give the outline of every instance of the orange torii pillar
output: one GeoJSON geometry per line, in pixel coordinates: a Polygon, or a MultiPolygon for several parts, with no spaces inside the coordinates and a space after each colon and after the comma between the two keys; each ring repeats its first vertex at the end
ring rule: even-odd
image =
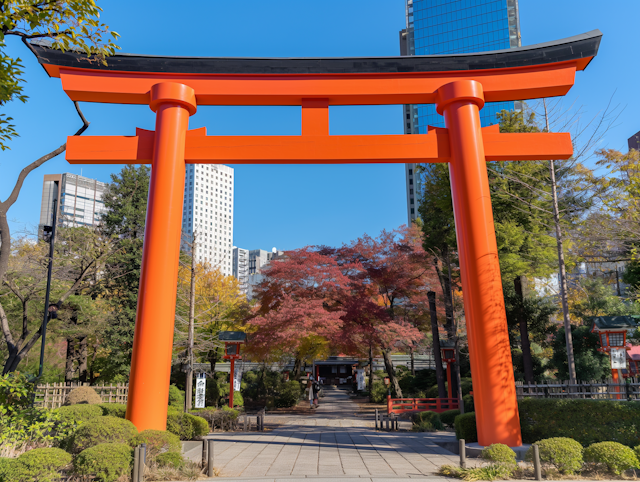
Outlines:
{"type": "Polygon", "coordinates": [[[472,80],[460,80],[443,86],[437,92],[436,109],[439,114],[444,115],[451,145],[450,177],[464,301],[465,315],[474,323],[467,323],[471,369],[474,383],[474,402],[479,445],[489,445],[497,439],[510,446],[520,446],[522,442],[506,316],[486,163],[479,111],[485,105],[482,84],[472,80]]]}
{"type": "Polygon", "coordinates": [[[156,114],[156,123],[141,272],[126,417],[141,431],[147,429],[165,430],[172,355],[179,260],[185,175],[185,143],[189,117],[196,112],[196,101],[194,89],[182,84],[166,82],[153,85],[150,94],[150,107],[156,114]]]}

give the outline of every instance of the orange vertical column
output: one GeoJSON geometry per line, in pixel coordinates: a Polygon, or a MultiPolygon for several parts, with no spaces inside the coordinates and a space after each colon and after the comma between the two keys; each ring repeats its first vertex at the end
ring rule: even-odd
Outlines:
{"type": "Polygon", "coordinates": [[[189,117],[196,112],[196,101],[193,89],[182,84],[166,82],[154,85],[150,93],[150,107],[157,114],[151,177],[149,191],[142,262],[126,418],[133,422],[140,432],[147,429],[166,430],[166,423],[173,342],[176,297],[185,175],[185,141],[189,117]]]}
{"type": "Polygon", "coordinates": [[[450,173],[469,347],[479,445],[502,443],[512,447],[522,445],[514,379],[491,202],[479,113],[484,104],[482,85],[476,81],[464,80],[444,85],[437,92],[436,109],[444,118],[449,132],[451,152],[450,173]]]}

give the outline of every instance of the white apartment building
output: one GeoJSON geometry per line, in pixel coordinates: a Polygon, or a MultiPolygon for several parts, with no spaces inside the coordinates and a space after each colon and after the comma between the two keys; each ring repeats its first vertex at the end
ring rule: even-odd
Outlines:
{"type": "Polygon", "coordinates": [[[183,250],[191,252],[191,244],[195,234],[196,244],[195,255],[198,262],[207,263],[211,266],[219,268],[224,275],[229,276],[233,273],[232,253],[233,243],[233,221],[234,169],[227,166],[219,165],[188,164],[186,168],[184,204],[183,209],[183,250]]]}
{"type": "Polygon", "coordinates": [[[42,239],[42,229],[44,225],[51,225],[53,218],[53,200],[58,199],[57,208],[58,225],[67,227],[96,226],[101,220],[101,216],[106,210],[102,199],[107,184],[96,180],[69,173],[44,175],[39,228],[39,238],[42,239]]]}
{"type": "Polygon", "coordinates": [[[238,247],[234,247],[232,256],[233,268],[233,276],[238,280],[240,289],[244,293],[246,294],[248,290],[249,272],[249,250],[243,249],[238,247]]]}

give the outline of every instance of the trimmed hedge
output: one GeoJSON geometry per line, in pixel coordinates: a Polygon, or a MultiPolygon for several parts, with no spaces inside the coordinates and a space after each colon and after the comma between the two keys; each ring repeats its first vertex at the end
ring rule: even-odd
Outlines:
{"type": "Polygon", "coordinates": [[[136,428],[130,421],[114,417],[105,416],[101,416],[89,422],[82,424],[76,431],[71,442],[71,451],[74,453],[79,453],[90,447],[100,444],[111,443],[129,444],[134,437],[139,433],[136,428]]]}
{"type": "Polygon", "coordinates": [[[62,422],[73,423],[85,423],[103,415],[103,412],[99,406],[86,404],[78,404],[76,405],[63,406],[53,411],[58,413],[62,422]]]}
{"type": "Polygon", "coordinates": [[[615,475],[619,475],[626,470],[639,467],[639,462],[633,450],[628,447],[616,442],[599,442],[591,445],[584,450],[584,461],[598,466],[602,466],[615,475]]]}
{"type": "Polygon", "coordinates": [[[74,467],[76,474],[84,476],[95,476],[97,481],[106,482],[116,482],[120,477],[130,475],[131,468],[133,457],[133,450],[129,445],[117,443],[102,443],[84,450],[78,455],[74,461],[74,467]]]}
{"type": "Polygon", "coordinates": [[[614,441],[630,447],[637,445],[640,435],[640,404],[622,401],[568,399],[524,399],[519,401],[519,410],[523,439],[523,443],[533,443],[537,440],[556,437],[567,437],[575,440],[584,446],[603,441],[614,441]]]}
{"type": "MultiPolygon", "coordinates": [[[[285,408],[292,407],[296,406],[300,399],[302,393],[301,384],[297,381],[292,380],[283,383],[282,387],[277,394],[275,400],[275,406],[285,408]]],[[[234,396],[234,403],[235,401],[235,394],[234,396]]]]}
{"type": "Polygon", "coordinates": [[[478,442],[475,412],[472,412],[459,415],[455,418],[454,425],[457,440],[458,439],[464,439],[465,442],[472,443],[478,442]]]}
{"type": "Polygon", "coordinates": [[[17,459],[0,457],[0,482],[10,482],[11,479],[10,476],[17,459]]]}
{"type": "Polygon", "coordinates": [[[174,385],[170,385],[169,390],[168,401],[168,405],[177,409],[183,410],[185,405],[185,392],[174,385]]]}
{"type": "Polygon", "coordinates": [[[69,406],[69,405],[84,404],[101,404],[102,400],[101,398],[94,389],[88,386],[80,386],[70,391],[65,400],[64,405],[69,406]]]}
{"type": "Polygon", "coordinates": [[[163,453],[167,453],[171,452],[176,453],[181,453],[182,449],[182,445],[178,436],[170,432],[157,430],[145,430],[137,435],[131,440],[130,444],[133,448],[144,443],[147,445],[147,457],[154,459],[159,455],[163,453]]]}
{"type": "Polygon", "coordinates": [[[450,410],[440,413],[440,419],[443,424],[449,427],[453,427],[455,422],[455,418],[459,415],[460,415],[460,410],[455,409],[457,410],[450,410]]]}
{"type": "Polygon", "coordinates": [[[428,431],[443,430],[444,428],[438,413],[430,411],[423,412],[414,413],[412,417],[414,431],[428,431]]]}
{"type": "Polygon", "coordinates": [[[159,454],[156,458],[156,462],[158,466],[163,467],[171,467],[177,469],[182,469],[185,465],[185,461],[181,453],[171,452],[164,452],[166,453],[159,454]]]}
{"type": "Polygon", "coordinates": [[[107,416],[111,416],[119,418],[125,418],[126,414],[126,404],[110,403],[105,403],[97,405],[102,409],[102,415],[107,416]]]}
{"type": "Polygon", "coordinates": [[[504,444],[496,443],[484,448],[481,454],[482,459],[491,462],[504,465],[513,466],[517,466],[516,453],[511,448],[504,444]]]}
{"type": "Polygon", "coordinates": [[[209,433],[209,424],[206,419],[187,413],[183,413],[170,410],[167,419],[167,431],[168,431],[176,435],[182,440],[193,440],[199,437],[203,437],[209,433]]]}
{"type": "Polygon", "coordinates": [[[61,475],[59,471],[72,463],[72,456],[63,450],[58,448],[40,448],[28,451],[18,457],[15,462],[9,465],[4,476],[4,480],[14,482],[30,482],[34,481],[45,482],[53,482],[59,480],[61,475]]]}
{"type": "MultiPolygon", "coordinates": [[[[541,440],[534,443],[538,445],[541,463],[546,466],[552,466],[562,473],[571,474],[581,469],[583,464],[582,447],[579,443],[572,439],[564,437],[558,437],[541,440]]],[[[533,462],[533,447],[530,447],[525,455],[525,461],[533,462]]]]}

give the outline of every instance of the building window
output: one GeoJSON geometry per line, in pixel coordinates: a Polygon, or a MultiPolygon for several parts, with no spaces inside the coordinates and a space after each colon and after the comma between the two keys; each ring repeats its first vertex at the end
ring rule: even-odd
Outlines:
{"type": "Polygon", "coordinates": [[[410,200],[410,204],[414,204],[414,200],[412,197],[410,200]]]}
{"type": "Polygon", "coordinates": [[[410,194],[413,194],[413,189],[410,189],[410,194]]]}
{"type": "Polygon", "coordinates": [[[624,337],[622,333],[610,333],[609,336],[609,340],[610,346],[615,347],[623,346],[623,343],[624,337]]]}
{"type": "Polygon", "coordinates": [[[413,185],[413,179],[409,179],[409,184],[412,185],[413,185]]]}
{"type": "Polygon", "coordinates": [[[414,170],[410,169],[408,171],[410,176],[411,175],[414,173],[412,171],[414,170]]]}
{"type": "Polygon", "coordinates": [[[414,208],[411,208],[411,213],[412,215],[415,214],[414,208]]]}

